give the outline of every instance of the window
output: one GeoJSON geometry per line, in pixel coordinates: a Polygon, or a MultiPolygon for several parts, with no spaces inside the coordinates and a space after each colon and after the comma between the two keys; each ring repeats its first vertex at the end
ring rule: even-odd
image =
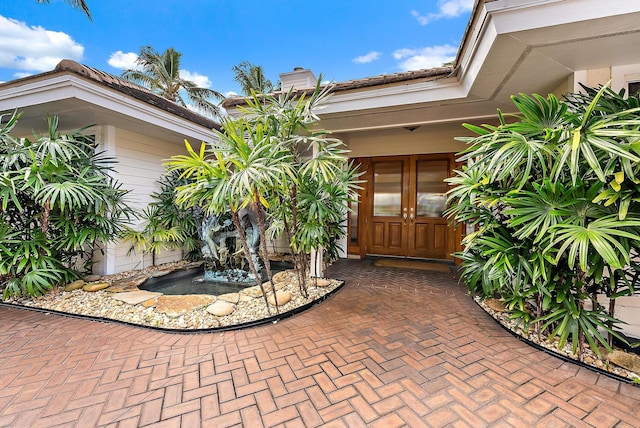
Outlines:
{"type": "Polygon", "coordinates": [[[640,81],[631,81],[633,82],[628,82],[628,96],[633,96],[638,97],[638,93],[640,92],[640,81]]]}

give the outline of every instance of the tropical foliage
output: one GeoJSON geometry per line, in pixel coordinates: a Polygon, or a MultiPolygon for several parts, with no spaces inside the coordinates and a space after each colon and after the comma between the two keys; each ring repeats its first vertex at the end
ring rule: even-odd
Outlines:
{"type": "Polygon", "coordinates": [[[199,87],[196,83],[182,77],[180,67],[181,53],[171,47],[160,53],[150,46],[145,46],[141,48],[136,62],[140,69],[128,69],[123,72],[121,77],[146,87],[158,95],[186,107],[188,101],[198,112],[215,117],[220,116],[221,111],[219,106],[212,101],[225,99],[222,94],[212,89],[199,87]]]}
{"type": "Polygon", "coordinates": [[[547,97],[520,95],[511,98],[520,113],[510,119],[500,114],[499,126],[465,126],[479,135],[472,138],[460,138],[470,145],[459,157],[465,164],[448,182],[455,186],[449,193],[448,217],[474,226],[475,230],[464,238],[464,250],[460,253],[462,277],[472,292],[503,299],[512,316],[525,324],[534,323],[538,332],[545,331],[553,338],[558,337],[560,347],[570,340],[574,354],[586,343],[598,354],[598,346],[610,347],[612,337],[623,339],[617,332],[614,305],[604,308],[597,300],[598,295],[605,295],[613,299],[634,292],[629,276],[637,265],[630,255],[635,253],[640,243],[640,111],[637,98],[624,99],[624,92],[616,93],[607,87],[594,89],[584,87],[585,93],[569,95],[563,103],[551,94],[547,97]]]}
{"type": "Polygon", "coordinates": [[[267,79],[261,66],[252,64],[247,61],[244,61],[238,65],[231,67],[235,75],[234,78],[240,85],[242,89],[242,93],[246,96],[251,96],[253,92],[261,94],[271,93],[274,89],[274,86],[271,81],[267,79]]]}
{"type": "MultiPolygon", "coordinates": [[[[73,7],[77,9],[81,9],[86,15],[89,20],[92,20],[91,14],[87,4],[85,0],[64,0],[73,7]]],[[[35,0],[39,3],[42,3],[49,4],[51,0],[35,0]]]]}
{"type": "MultiPolygon", "coordinates": [[[[239,118],[225,118],[221,124],[222,130],[216,133],[218,142],[207,146],[203,143],[197,152],[187,141],[188,155],[174,156],[167,164],[169,169],[191,179],[192,183],[178,188],[177,201],[184,206],[200,206],[206,214],[218,214],[230,210],[242,238],[243,234],[238,221],[238,210],[248,207],[257,211],[261,242],[260,254],[264,265],[269,267],[265,237],[283,233],[289,239],[299,273],[300,291],[306,296],[306,281],[309,251],[316,250],[322,254],[322,248],[328,248],[335,253],[335,236],[329,236],[346,217],[347,202],[354,198],[358,175],[352,166],[348,165],[342,143],[322,133],[317,135],[310,131],[310,126],[319,120],[314,112],[328,95],[328,89],[323,89],[318,85],[312,95],[296,94],[292,91],[276,95],[259,96],[255,94],[246,100],[247,104],[239,118]]],[[[247,257],[254,273],[258,277],[251,258],[247,257]]],[[[249,253],[247,245],[243,242],[246,257],[249,253]]]]}
{"type": "Polygon", "coordinates": [[[199,210],[195,208],[181,209],[175,201],[177,187],[189,183],[186,179],[180,178],[178,173],[174,172],[163,175],[158,182],[161,190],[150,195],[155,200],[142,211],[143,228],[141,229],[127,226],[122,239],[131,241],[130,253],[138,251],[152,254],[152,265],[156,266],[156,256],[160,251],[168,249],[181,249],[183,259],[195,260],[200,257],[201,242],[198,231],[198,225],[202,220],[202,216],[199,210]]]}
{"type": "Polygon", "coordinates": [[[57,117],[48,117],[48,133],[33,139],[11,137],[11,132],[20,116],[14,113],[0,130],[0,284],[6,296],[22,294],[40,295],[53,285],[77,277],[76,268],[89,267],[94,252],[101,244],[112,241],[118,237],[131,213],[124,201],[126,193],[110,175],[112,160],[97,152],[93,138],[84,134],[83,128],[69,135],[59,134],[57,117]]]}

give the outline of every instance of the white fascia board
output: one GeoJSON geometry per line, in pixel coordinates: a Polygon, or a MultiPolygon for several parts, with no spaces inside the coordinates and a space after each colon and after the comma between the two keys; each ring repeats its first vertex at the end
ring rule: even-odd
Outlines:
{"type": "Polygon", "coordinates": [[[640,3],[636,0],[609,0],[605,1],[599,0],[497,0],[485,4],[486,11],[493,16],[496,21],[496,27],[499,34],[506,34],[544,27],[548,27],[590,20],[617,16],[640,11],[640,3]]]}
{"type": "Polygon", "coordinates": [[[211,141],[213,133],[207,128],[184,119],[119,92],[72,75],[61,75],[0,90],[0,111],[17,109],[45,103],[74,98],[94,105],[98,108],[110,110],[118,114],[156,126],[188,137],[205,141],[211,141]]]}
{"type": "Polygon", "coordinates": [[[406,105],[440,102],[464,98],[467,94],[461,88],[457,78],[449,77],[450,78],[414,83],[409,83],[370,90],[365,89],[345,94],[332,94],[323,108],[318,113],[325,114],[372,109],[395,107],[406,105]]]}

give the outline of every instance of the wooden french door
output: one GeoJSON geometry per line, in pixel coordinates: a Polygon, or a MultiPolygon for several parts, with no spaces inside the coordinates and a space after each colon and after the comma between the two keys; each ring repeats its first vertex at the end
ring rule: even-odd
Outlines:
{"type": "Polygon", "coordinates": [[[363,200],[364,231],[366,235],[365,252],[369,254],[442,259],[450,258],[454,248],[455,232],[442,215],[445,208],[447,185],[443,180],[449,176],[454,162],[452,155],[447,154],[437,155],[416,155],[372,158],[368,159],[368,182],[366,188],[366,196],[363,200]]]}

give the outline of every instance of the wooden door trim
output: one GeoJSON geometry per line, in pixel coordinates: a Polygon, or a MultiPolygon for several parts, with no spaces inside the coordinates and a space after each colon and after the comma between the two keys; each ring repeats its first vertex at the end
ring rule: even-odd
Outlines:
{"type": "MultiPolygon", "coordinates": [[[[374,188],[373,175],[373,164],[378,162],[404,160],[403,177],[403,190],[409,190],[411,175],[408,170],[419,160],[432,160],[445,159],[449,161],[449,177],[457,166],[454,153],[435,153],[430,154],[396,155],[353,158],[361,162],[362,170],[366,171],[362,178],[367,181],[363,184],[358,207],[359,213],[358,226],[359,232],[358,245],[348,246],[348,253],[359,255],[362,259],[368,254],[375,254],[370,252],[370,247],[372,236],[371,224],[373,219],[373,192],[374,188]]],[[[450,254],[461,249],[460,241],[464,232],[459,228],[464,225],[457,225],[459,227],[447,226],[449,239],[446,259],[454,259],[450,254]]],[[[411,203],[415,204],[416,195],[411,194],[406,197],[412,199],[405,202],[408,208],[411,203]]],[[[407,241],[407,254],[403,257],[409,257],[408,248],[409,244],[407,241]]]]}

